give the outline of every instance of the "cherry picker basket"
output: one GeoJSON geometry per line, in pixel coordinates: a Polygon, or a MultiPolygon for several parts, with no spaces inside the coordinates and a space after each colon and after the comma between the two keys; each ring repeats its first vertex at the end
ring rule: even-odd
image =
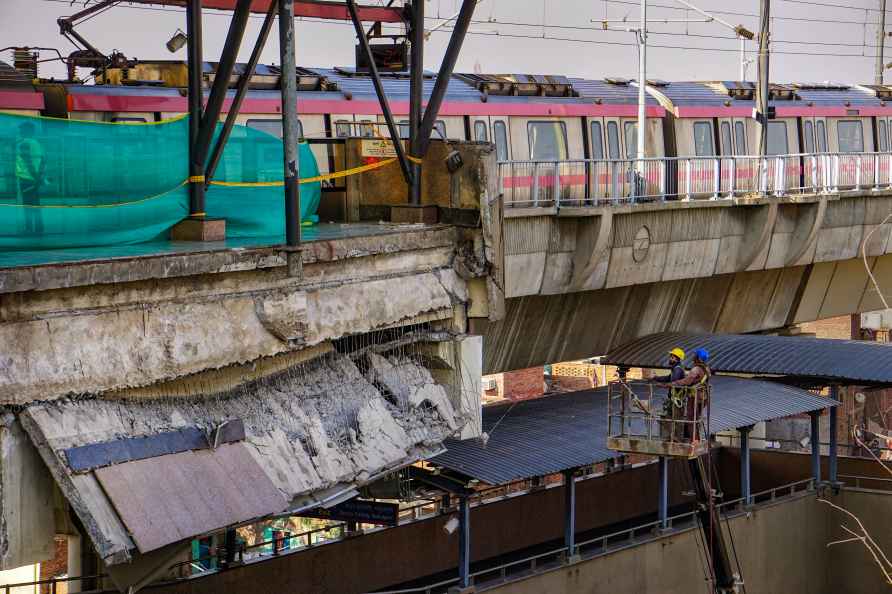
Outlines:
{"type": "Polygon", "coordinates": [[[684,458],[694,458],[706,453],[708,448],[708,404],[710,400],[710,388],[708,384],[680,387],[644,381],[632,382],[619,380],[610,382],[608,386],[608,448],[619,452],[655,455],[684,458]]]}

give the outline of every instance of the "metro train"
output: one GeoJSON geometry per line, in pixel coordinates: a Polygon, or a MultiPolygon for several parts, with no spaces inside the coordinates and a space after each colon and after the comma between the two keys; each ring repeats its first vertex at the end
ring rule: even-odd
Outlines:
{"type": "MultiPolygon", "coordinates": [[[[455,74],[451,79],[434,133],[437,138],[493,142],[500,161],[625,160],[636,158],[638,83],[621,77],[596,80],[560,76],[455,74]]],[[[0,66],[0,111],[105,122],[158,122],[187,112],[185,63],[175,61],[156,61],[109,69],[90,85],[32,81],[7,66],[0,66]]],[[[768,155],[807,153],[888,153],[892,142],[892,86],[824,84],[777,84],[770,87],[770,103],[777,117],[768,123],[768,155]]],[[[755,154],[757,141],[753,114],[755,85],[748,82],[673,82],[649,80],[647,86],[647,157],[729,157],[755,154]]],[[[306,138],[388,135],[370,77],[351,68],[297,68],[300,133],[306,138]]],[[[280,71],[276,66],[258,66],[237,122],[281,137],[280,71]]],[[[407,73],[382,73],[384,86],[403,135],[408,136],[409,80],[407,73]]],[[[323,172],[333,165],[327,146],[313,147],[323,172]]],[[[208,89],[215,76],[216,63],[204,63],[204,76],[208,89]]],[[[804,164],[789,162],[785,175],[801,176],[804,164]]],[[[435,82],[435,73],[425,73],[424,92],[429,96],[435,82]]],[[[245,65],[238,65],[230,83],[233,88],[245,65]]],[[[874,161],[864,162],[864,176],[873,174],[874,161]]]]}

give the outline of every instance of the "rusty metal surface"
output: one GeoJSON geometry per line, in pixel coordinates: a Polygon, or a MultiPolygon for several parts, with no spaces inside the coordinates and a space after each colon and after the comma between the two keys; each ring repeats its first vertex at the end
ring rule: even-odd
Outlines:
{"type": "MultiPolygon", "coordinates": [[[[493,485],[559,472],[568,469],[603,462],[619,455],[607,448],[607,388],[589,390],[555,395],[509,404],[485,407],[483,414],[483,431],[489,432],[489,439],[446,440],[447,452],[430,459],[431,463],[493,485]]],[[[779,383],[715,375],[712,382],[712,409],[710,413],[710,431],[714,433],[752,425],[759,422],[821,409],[839,404],[829,399],[816,396],[804,390],[779,383]]]]}
{"type": "Polygon", "coordinates": [[[189,451],[109,466],[93,471],[142,554],[197,535],[262,516],[282,512],[288,503],[241,442],[224,445],[215,450],[189,451]]]}
{"type": "Polygon", "coordinates": [[[702,335],[678,333],[660,333],[640,338],[617,348],[607,355],[608,364],[634,367],[657,368],[667,367],[667,352],[678,345],[691,355],[696,348],[706,348],[710,353],[710,367],[717,372],[769,375],[797,376],[803,380],[821,379],[827,383],[878,384],[892,384],[892,344],[861,341],[826,339],[802,336],[727,335],[702,335]]]}

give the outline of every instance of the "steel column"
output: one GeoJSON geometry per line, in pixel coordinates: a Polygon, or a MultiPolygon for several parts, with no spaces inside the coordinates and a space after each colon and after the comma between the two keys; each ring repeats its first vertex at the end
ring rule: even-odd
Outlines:
{"type": "Polygon", "coordinates": [[[461,9],[455,23],[453,31],[437,77],[435,85],[423,117],[419,132],[418,142],[420,150],[419,158],[425,154],[429,145],[430,137],[454,69],[455,65],[473,16],[478,0],[463,0],[461,9]]]}
{"type": "Polygon", "coordinates": [[[811,418],[811,452],[812,474],[815,480],[816,487],[820,483],[821,479],[820,440],[820,430],[819,425],[820,411],[813,411],[809,413],[811,418]]]}
{"type": "Polygon", "coordinates": [[[470,584],[470,508],[468,498],[465,494],[460,497],[459,508],[459,565],[458,569],[459,577],[459,588],[467,588],[470,584]]]}
{"type": "Polygon", "coordinates": [[[199,164],[196,153],[198,149],[198,140],[203,110],[202,69],[203,65],[202,50],[202,13],[201,0],[190,0],[187,9],[187,27],[188,49],[187,59],[188,69],[189,144],[189,173],[190,217],[200,218],[205,216],[205,187],[203,181],[203,166],[199,164]]]}
{"type": "Polygon", "coordinates": [[[669,458],[665,456],[659,457],[659,485],[658,518],[661,530],[669,528],[668,519],[668,494],[669,472],[669,458]]]}
{"type": "Polygon", "coordinates": [[[203,115],[197,141],[197,148],[192,157],[197,161],[196,166],[204,172],[208,152],[222,109],[228,89],[230,80],[249,17],[252,0],[239,0],[233,15],[215,75],[214,80],[203,115]]]}
{"type": "Polygon", "coordinates": [[[575,553],[576,510],[576,486],[574,478],[575,469],[572,469],[563,471],[565,500],[565,545],[568,558],[574,557],[575,553]]]}
{"type": "Polygon", "coordinates": [[[283,120],[284,176],[285,219],[286,245],[297,248],[301,241],[298,142],[299,142],[298,127],[294,25],[294,0],[279,0],[279,37],[281,68],[281,97],[283,120]]]}
{"type": "Polygon", "coordinates": [[[240,109],[248,90],[250,81],[253,75],[272,28],[277,10],[278,4],[275,0],[270,2],[270,6],[260,31],[249,61],[237,84],[236,93],[228,111],[225,123],[213,150],[205,172],[205,185],[209,184],[214,174],[222,156],[223,150],[238,116],[240,109]]]}
{"type": "MultiPolygon", "coordinates": [[[[423,84],[424,78],[424,26],[425,0],[413,0],[411,7],[412,18],[410,34],[411,47],[410,68],[410,143],[409,152],[411,156],[420,159],[422,155],[419,144],[419,133],[422,117],[423,84]]],[[[421,205],[421,163],[411,163],[412,177],[409,195],[409,203],[413,205],[421,205]]]]}
{"type": "Polygon", "coordinates": [[[403,175],[408,185],[412,184],[412,174],[398,130],[385,92],[362,23],[359,18],[355,0],[347,0],[347,4],[361,48],[369,64],[369,70],[378,99],[400,164],[403,175]]]}
{"type": "Polygon", "coordinates": [[[753,425],[739,428],[740,444],[740,473],[741,497],[744,505],[752,505],[751,484],[751,455],[749,438],[753,425]]]}
{"type": "MultiPolygon", "coordinates": [[[[838,445],[837,428],[838,418],[837,406],[829,408],[829,467],[828,471],[830,484],[836,484],[838,481],[838,445]]],[[[835,401],[839,401],[839,386],[831,386],[830,390],[831,398],[835,401]]]]}

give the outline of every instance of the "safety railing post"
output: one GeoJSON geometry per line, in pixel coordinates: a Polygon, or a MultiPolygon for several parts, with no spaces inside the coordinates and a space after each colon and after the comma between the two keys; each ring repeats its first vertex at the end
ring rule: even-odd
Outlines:
{"type": "Polygon", "coordinates": [[[779,197],[785,195],[786,183],[786,178],[784,166],[785,162],[783,157],[777,156],[779,157],[775,157],[775,169],[774,173],[775,177],[775,184],[774,195],[779,197]]]}
{"type": "Polygon", "coordinates": [[[872,190],[875,191],[879,191],[880,187],[880,159],[878,154],[873,154],[874,166],[874,182],[872,190]]]}
{"type": "Polygon", "coordinates": [[[692,195],[692,161],[689,159],[685,159],[685,195],[687,200],[690,200],[692,195]]]}
{"type": "Polygon", "coordinates": [[[532,197],[531,195],[532,206],[538,206],[539,198],[539,163],[534,161],[532,174],[533,178],[531,187],[532,197]]]}
{"type": "Polygon", "coordinates": [[[831,191],[835,193],[839,191],[840,163],[840,158],[838,154],[832,155],[832,167],[831,174],[832,178],[831,191]]]}
{"type": "Polygon", "coordinates": [[[733,198],[736,194],[737,170],[736,163],[736,159],[732,158],[731,157],[730,161],[729,174],[729,197],[733,198]]]}
{"type": "Polygon", "coordinates": [[[713,194],[712,199],[717,200],[721,191],[721,160],[717,158],[713,160],[713,194]]]}
{"type": "Polygon", "coordinates": [[[667,170],[667,162],[665,158],[659,161],[659,165],[658,169],[659,173],[659,189],[660,195],[662,200],[665,201],[667,197],[666,195],[667,191],[666,184],[667,178],[666,174],[667,170]]]}
{"type": "Polygon", "coordinates": [[[611,173],[611,181],[610,200],[616,201],[621,198],[618,191],[618,179],[619,175],[617,170],[620,162],[615,160],[613,161],[608,161],[608,167],[611,173]]]}
{"type": "Polygon", "coordinates": [[[862,155],[859,153],[856,157],[855,185],[855,191],[859,191],[861,188],[862,161],[862,155]]]}
{"type": "Polygon", "coordinates": [[[556,160],[554,163],[554,168],[552,189],[553,195],[552,197],[554,206],[560,208],[561,190],[561,183],[560,179],[561,175],[561,166],[556,160]]]}

